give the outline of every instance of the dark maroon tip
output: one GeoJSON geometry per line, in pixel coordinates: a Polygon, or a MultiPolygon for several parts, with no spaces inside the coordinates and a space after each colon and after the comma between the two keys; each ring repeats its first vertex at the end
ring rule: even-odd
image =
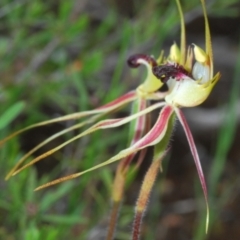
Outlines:
{"type": "Polygon", "coordinates": [[[129,57],[127,61],[128,65],[133,68],[135,68],[139,67],[141,63],[137,62],[141,59],[142,59],[148,62],[152,67],[157,66],[157,62],[156,61],[153,57],[143,54],[136,54],[134,55],[129,57]]]}
{"type": "Polygon", "coordinates": [[[134,68],[140,67],[139,66],[140,64],[136,62],[139,60],[139,54],[131,56],[130,56],[127,61],[127,62],[129,66],[129,67],[134,68]]]}

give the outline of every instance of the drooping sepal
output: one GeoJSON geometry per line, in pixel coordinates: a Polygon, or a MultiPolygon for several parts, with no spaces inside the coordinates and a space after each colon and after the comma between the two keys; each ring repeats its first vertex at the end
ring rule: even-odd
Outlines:
{"type": "Polygon", "coordinates": [[[203,191],[205,199],[207,213],[206,214],[206,232],[208,231],[209,219],[209,212],[208,195],[207,188],[204,175],[198,153],[196,147],[193,137],[183,113],[182,113],[181,109],[176,108],[175,111],[180,122],[183,127],[185,133],[189,144],[190,148],[197,170],[199,178],[203,191]]]}

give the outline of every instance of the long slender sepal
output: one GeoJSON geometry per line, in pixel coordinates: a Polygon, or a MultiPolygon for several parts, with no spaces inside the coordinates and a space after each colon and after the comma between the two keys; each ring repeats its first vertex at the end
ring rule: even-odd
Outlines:
{"type": "Polygon", "coordinates": [[[173,110],[172,106],[167,105],[165,106],[164,106],[160,113],[158,118],[154,126],[145,136],[145,137],[140,140],[129,149],[141,149],[146,147],[147,146],[151,146],[156,144],[162,140],[167,130],[167,125],[170,118],[173,112],[173,110]]]}
{"type": "MultiPolygon", "coordinates": [[[[130,116],[124,118],[114,119],[110,119],[101,121],[91,127],[80,134],[74,137],[54,148],[48,151],[37,157],[27,164],[15,171],[11,176],[15,175],[24,169],[47,157],[48,156],[59,150],[65,146],[78,139],[84,136],[94,132],[100,129],[113,128],[123,125],[131,121],[156,109],[159,108],[165,104],[166,103],[161,102],[153,105],[145,109],[144,110],[130,116]]],[[[131,153],[127,154],[121,155],[122,156],[116,160],[127,156],[131,153]]],[[[105,165],[107,164],[102,164],[105,165]]]]}
{"type": "Polygon", "coordinates": [[[180,64],[183,65],[185,61],[186,55],[186,35],[184,19],[182,8],[180,2],[180,0],[176,0],[177,5],[179,14],[180,16],[181,31],[181,35],[180,50],[181,53],[180,64]]]}
{"type": "Polygon", "coordinates": [[[24,132],[33,128],[42,126],[58,122],[65,121],[73,119],[79,119],[88,116],[96,114],[106,113],[118,108],[132,101],[137,98],[137,96],[136,91],[131,91],[115,100],[98,108],[94,110],[80,112],[67,115],[53,119],[46,121],[40,122],[19,130],[13,133],[7,137],[1,140],[0,141],[0,146],[12,138],[24,132]]]}
{"type": "Polygon", "coordinates": [[[205,199],[206,205],[206,212],[207,210],[206,219],[206,234],[208,230],[209,220],[209,210],[208,197],[207,188],[203,171],[202,169],[200,160],[198,154],[191,131],[184,116],[182,111],[178,108],[175,108],[175,111],[180,122],[183,127],[185,133],[194,159],[198,174],[203,191],[205,199]]]}
{"type": "MultiPolygon", "coordinates": [[[[132,146],[126,149],[121,151],[116,155],[104,162],[86,170],[81,172],[57,179],[51,182],[45,184],[35,189],[35,190],[39,190],[46,187],[53,185],[72,179],[76,178],[88,172],[90,172],[97,169],[119,160],[133,153],[145,148],[156,144],[160,141],[161,141],[164,136],[167,129],[167,125],[166,124],[171,116],[173,112],[173,108],[170,106],[165,106],[162,110],[155,124],[151,130],[142,138],[132,146]]],[[[153,104],[153,106],[147,108],[143,111],[141,111],[146,113],[146,110],[154,106],[153,104]]],[[[159,103],[154,105],[157,105],[161,103],[159,103]]]]}
{"type": "Polygon", "coordinates": [[[211,36],[210,31],[209,24],[208,20],[206,7],[205,0],[201,0],[201,1],[203,12],[205,24],[205,44],[206,52],[209,57],[210,65],[211,75],[210,73],[210,78],[214,77],[213,76],[214,69],[213,68],[213,53],[212,49],[211,36]]]}
{"type": "Polygon", "coordinates": [[[48,143],[61,136],[69,132],[82,127],[87,124],[89,124],[95,121],[103,115],[104,114],[100,114],[93,116],[89,119],[80,123],[76,124],[53,135],[46,139],[28,152],[22,157],[18,160],[17,164],[11,169],[5,178],[5,180],[8,180],[12,175],[23,163],[26,159],[39,149],[48,143]]]}

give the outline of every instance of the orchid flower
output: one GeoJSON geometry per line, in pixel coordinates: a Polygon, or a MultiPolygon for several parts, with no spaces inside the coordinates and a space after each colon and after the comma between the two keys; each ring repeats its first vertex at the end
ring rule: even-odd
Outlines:
{"type": "Polygon", "coordinates": [[[157,59],[144,54],[137,54],[128,58],[128,63],[130,67],[136,68],[143,64],[147,69],[147,75],[144,82],[133,91],[131,91],[113,101],[94,110],[75,113],[35,124],[20,130],[0,141],[0,145],[15,136],[29,129],[42,126],[47,124],[74,119],[84,119],[83,121],[53,135],[24,155],[13,168],[6,177],[7,179],[48,156],[76,140],[82,137],[101,129],[114,128],[130,123],[129,146],[117,154],[104,162],[83,171],[51,181],[37,188],[37,190],[54,185],[67,180],[73,179],[114,162],[121,160],[117,168],[116,174],[113,186],[112,200],[113,204],[107,238],[108,240],[113,239],[120,203],[122,201],[126,176],[129,173],[132,160],[137,155],[137,160],[134,166],[135,171],[144,159],[147,147],[154,146],[154,154],[152,162],[144,178],[137,203],[132,235],[133,240],[139,239],[142,219],[147,206],[147,202],[155,180],[160,169],[161,171],[161,162],[164,156],[167,152],[169,141],[176,119],[178,119],[183,127],[195,162],[198,174],[205,198],[207,210],[206,225],[206,232],[208,227],[209,215],[207,189],[201,165],[195,144],[191,132],[181,109],[183,107],[193,107],[198,105],[205,101],[220,78],[220,73],[213,75],[213,57],[210,33],[205,4],[204,0],[201,0],[205,24],[205,51],[194,44],[186,48],[185,26],[180,1],[176,0],[177,5],[180,16],[181,30],[181,42],[179,48],[175,42],[171,47],[169,55],[165,57],[163,51],[157,59]],[[91,126],[84,131],[56,147],[35,158],[30,162],[24,165],[24,161],[38,149],[54,139],[68,132],[94,122],[96,123],[91,126]],[[98,119],[130,103],[132,103],[132,111],[130,115],[126,117],[113,119],[106,119],[97,122],[98,119]],[[159,115],[153,127],[150,126],[150,113],[159,108],[159,115]],[[161,89],[163,85],[167,86],[168,90],[164,92],[161,89]],[[150,104],[153,99],[156,103],[150,104]]]}

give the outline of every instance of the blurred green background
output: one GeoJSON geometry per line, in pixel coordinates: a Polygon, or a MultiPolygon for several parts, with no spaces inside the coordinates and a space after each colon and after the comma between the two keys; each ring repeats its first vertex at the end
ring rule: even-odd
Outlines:
{"type": "MultiPolygon", "coordinates": [[[[143,80],[145,71],[140,70],[130,70],[126,64],[126,60],[131,54],[140,53],[158,55],[163,48],[168,53],[169,46],[175,41],[179,43],[179,19],[174,0],[91,0],[47,0],[1,0],[0,7],[0,134],[1,139],[13,132],[31,124],[66,114],[94,108],[107,102],[136,87],[143,80]]],[[[205,219],[205,209],[203,197],[194,163],[182,129],[177,125],[168,157],[164,162],[164,173],[160,175],[155,185],[143,225],[142,239],[173,240],[187,239],[236,240],[240,239],[240,173],[239,127],[240,51],[239,45],[240,27],[240,1],[208,0],[207,5],[213,37],[213,45],[216,70],[222,72],[222,77],[209,99],[200,107],[185,111],[197,145],[209,188],[209,196],[211,213],[209,234],[205,235],[204,229],[205,219]]],[[[126,146],[127,127],[99,132],[77,141],[6,182],[3,178],[23,154],[54,133],[72,125],[74,120],[31,130],[13,139],[0,148],[0,240],[27,240],[104,239],[110,206],[110,194],[116,163],[77,179],[37,192],[32,191],[35,187],[55,178],[83,170],[105,160],[126,146]]],[[[119,218],[119,224],[115,239],[129,240],[134,211],[134,205],[143,176],[151,159],[147,158],[136,177],[129,182],[119,218]]],[[[187,27],[188,44],[195,43],[204,47],[204,27],[200,2],[183,0],[183,5],[187,27]]],[[[79,131],[74,131],[48,144],[33,156],[39,155],[75,135],[79,131]]],[[[125,116],[129,109],[124,109],[113,117],[125,116]]]]}

